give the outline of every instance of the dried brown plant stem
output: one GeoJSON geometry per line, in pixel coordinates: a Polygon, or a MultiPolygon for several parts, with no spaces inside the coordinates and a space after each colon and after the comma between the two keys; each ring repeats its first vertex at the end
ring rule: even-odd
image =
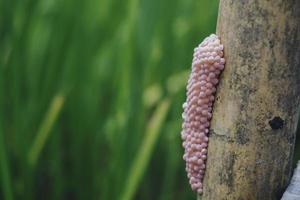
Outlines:
{"type": "Polygon", "coordinates": [[[219,86],[214,106],[209,140],[207,166],[204,181],[202,200],[229,199],[250,200],[254,199],[269,200],[280,199],[290,180],[292,155],[294,150],[295,134],[298,116],[300,85],[300,1],[292,0],[245,0],[247,1],[220,0],[217,33],[220,37],[223,44],[226,63],[225,69],[221,77],[219,86]]]}

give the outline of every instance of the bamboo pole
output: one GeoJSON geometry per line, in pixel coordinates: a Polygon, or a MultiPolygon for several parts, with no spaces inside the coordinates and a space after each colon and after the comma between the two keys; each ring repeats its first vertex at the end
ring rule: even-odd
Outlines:
{"type": "Polygon", "coordinates": [[[292,159],[298,115],[300,86],[300,1],[296,0],[220,0],[217,33],[220,37],[224,47],[226,63],[217,92],[213,110],[213,117],[211,123],[206,174],[204,178],[204,191],[201,200],[220,200],[224,199],[235,200],[250,200],[254,199],[269,200],[280,199],[290,180],[292,159]]]}

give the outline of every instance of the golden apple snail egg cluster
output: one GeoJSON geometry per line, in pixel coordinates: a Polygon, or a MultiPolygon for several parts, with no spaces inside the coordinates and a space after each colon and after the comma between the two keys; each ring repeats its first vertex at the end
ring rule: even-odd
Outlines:
{"type": "Polygon", "coordinates": [[[223,46],[220,42],[220,40],[217,35],[211,34],[209,37],[205,38],[203,42],[197,47],[194,50],[192,66],[192,71],[189,78],[187,86],[187,98],[183,106],[184,111],[182,115],[183,121],[181,136],[183,141],[183,146],[185,150],[183,158],[186,162],[186,169],[190,184],[193,190],[197,191],[198,193],[202,193],[203,189],[203,179],[205,171],[205,165],[207,157],[208,137],[210,124],[210,120],[212,116],[212,108],[214,100],[214,95],[216,91],[216,87],[219,81],[219,75],[224,68],[225,60],[223,57],[223,46]]]}

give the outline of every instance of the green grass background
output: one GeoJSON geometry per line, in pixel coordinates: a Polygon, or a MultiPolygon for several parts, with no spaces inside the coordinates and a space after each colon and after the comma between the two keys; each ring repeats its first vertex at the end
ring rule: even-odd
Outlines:
{"type": "Polygon", "coordinates": [[[0,5],[0,78],[0,199],[95,199],[112,200],[116,199],[171,200],[195,199],[195,194],[191,192],[185,173],[180,136],[182,104],[185,97],[185,86],[192,58],[193,48],[206,36],[215,31],[218,5],[218,0],[32,0],[1,0],[0,5]]]}

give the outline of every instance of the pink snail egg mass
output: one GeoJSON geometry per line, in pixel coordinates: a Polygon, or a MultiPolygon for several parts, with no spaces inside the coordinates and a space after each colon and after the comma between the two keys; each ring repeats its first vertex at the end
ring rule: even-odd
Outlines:
{"type": "Polygon", "coordinates": [[[191,73],[188,82],[186,89],[187,98],[182,107],[184,111],[182,115],[183,121],[181,134],[183,142],[183,146],[185,150],[183,158],[186,162],[186,169],[190,184],[193,190],[199,193],[203,193],[203,181],[205,170],[205,165],[207,157],[208,138],[210,122],[212,115],[212,107],[216,90],[216,87],[219,81],[219,75],[224,68],[225,60],[223,57],[223,46],[220,42],[220,40],[217,35],[211,34],[209,37],[205,38],[203,42],[197,47],[194,50],[191,73]]]}

